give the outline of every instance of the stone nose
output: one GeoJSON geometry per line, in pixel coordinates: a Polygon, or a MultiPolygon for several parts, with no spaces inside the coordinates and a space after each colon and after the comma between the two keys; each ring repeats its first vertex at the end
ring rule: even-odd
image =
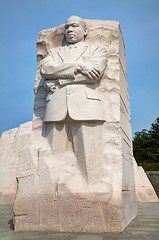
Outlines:
{"type": "Polygon", "coordinates": [[[73,32],[73,27],[71,26],[69,26],[67,30],[67,32],[73,32]]]}

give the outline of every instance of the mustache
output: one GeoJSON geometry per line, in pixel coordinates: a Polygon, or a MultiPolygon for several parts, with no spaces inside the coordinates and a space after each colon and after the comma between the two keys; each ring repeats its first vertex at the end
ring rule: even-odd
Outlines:
{"type": "Polygon", "coordinates": [[[75,36],[77,34],[71,33],[67,33],[67,35],[71,35],[75,36]]]}

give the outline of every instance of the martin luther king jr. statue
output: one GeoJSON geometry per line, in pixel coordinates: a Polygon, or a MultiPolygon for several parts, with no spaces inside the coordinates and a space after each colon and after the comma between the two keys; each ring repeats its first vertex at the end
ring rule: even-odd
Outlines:
{"type": "Polygon", "coordinates": [[[77,159],[83,177],[89,182],[94,182],[99,175],[101,175],[100,169],[98,172],[98,165],[102,164],[102,153],[100,149],[102,148],[101,135],[101,124],[105,121],[102,106],[102,100],[97,89],[103,74],[107,65],[107,60],[106,49],[101,46],[89,45],[84,42],[87,32],[84,20],[76,16],[70,16],[65,24],[65,31],[66,45],[56,48],[49,49],[47,55],[41,62],[41,75],[45,78],[49,91],[46,100],[46,108],[44,120],[45,124],[54,123],[54,129],[52,135],[52,148],[54,153],[57,152],[66,151],[67,142],[71,142],[72,149],[77,159]],[[59,141],[56,131],[60,132],[64,128],[65,128],[67,138],[59,141]]]}
{"type": "Polygon", "coordinates": [[[114,21],[92,20],[84,20],[76,16],[70,16],[64,25],[41,31],[38,36],[37,47],[37,55],[38,65],[34,88],[35,92],[34,111],[32,125],[32,133],[28,142],[20,152],[17,165],[17,180],[18,184],[14,209],[14,217],[15,231],[74,232],[100,233],[107,232],[121,232],[134,218],[137,213],[135,200],[132,145],[130,112],[124,43],[119,23],[114,21]]]}

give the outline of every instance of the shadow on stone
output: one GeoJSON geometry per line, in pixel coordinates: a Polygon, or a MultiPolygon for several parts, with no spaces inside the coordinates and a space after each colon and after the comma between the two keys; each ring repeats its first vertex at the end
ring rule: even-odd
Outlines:
{"type": "Polygon", "coordinates": [[[13,219],[10,219],[8,222],[9,226],[10,224],[10,229],[14,231],[14,226],[13,219]]]}

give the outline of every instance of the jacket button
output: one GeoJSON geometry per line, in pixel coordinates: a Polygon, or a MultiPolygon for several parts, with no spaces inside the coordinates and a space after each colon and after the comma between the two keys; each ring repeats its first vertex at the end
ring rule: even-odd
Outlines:
{"type": "Polygon", "coordinates": [[[69,90],[68,95],[71,95],[71,91],[70,92],[69,90]]]}

